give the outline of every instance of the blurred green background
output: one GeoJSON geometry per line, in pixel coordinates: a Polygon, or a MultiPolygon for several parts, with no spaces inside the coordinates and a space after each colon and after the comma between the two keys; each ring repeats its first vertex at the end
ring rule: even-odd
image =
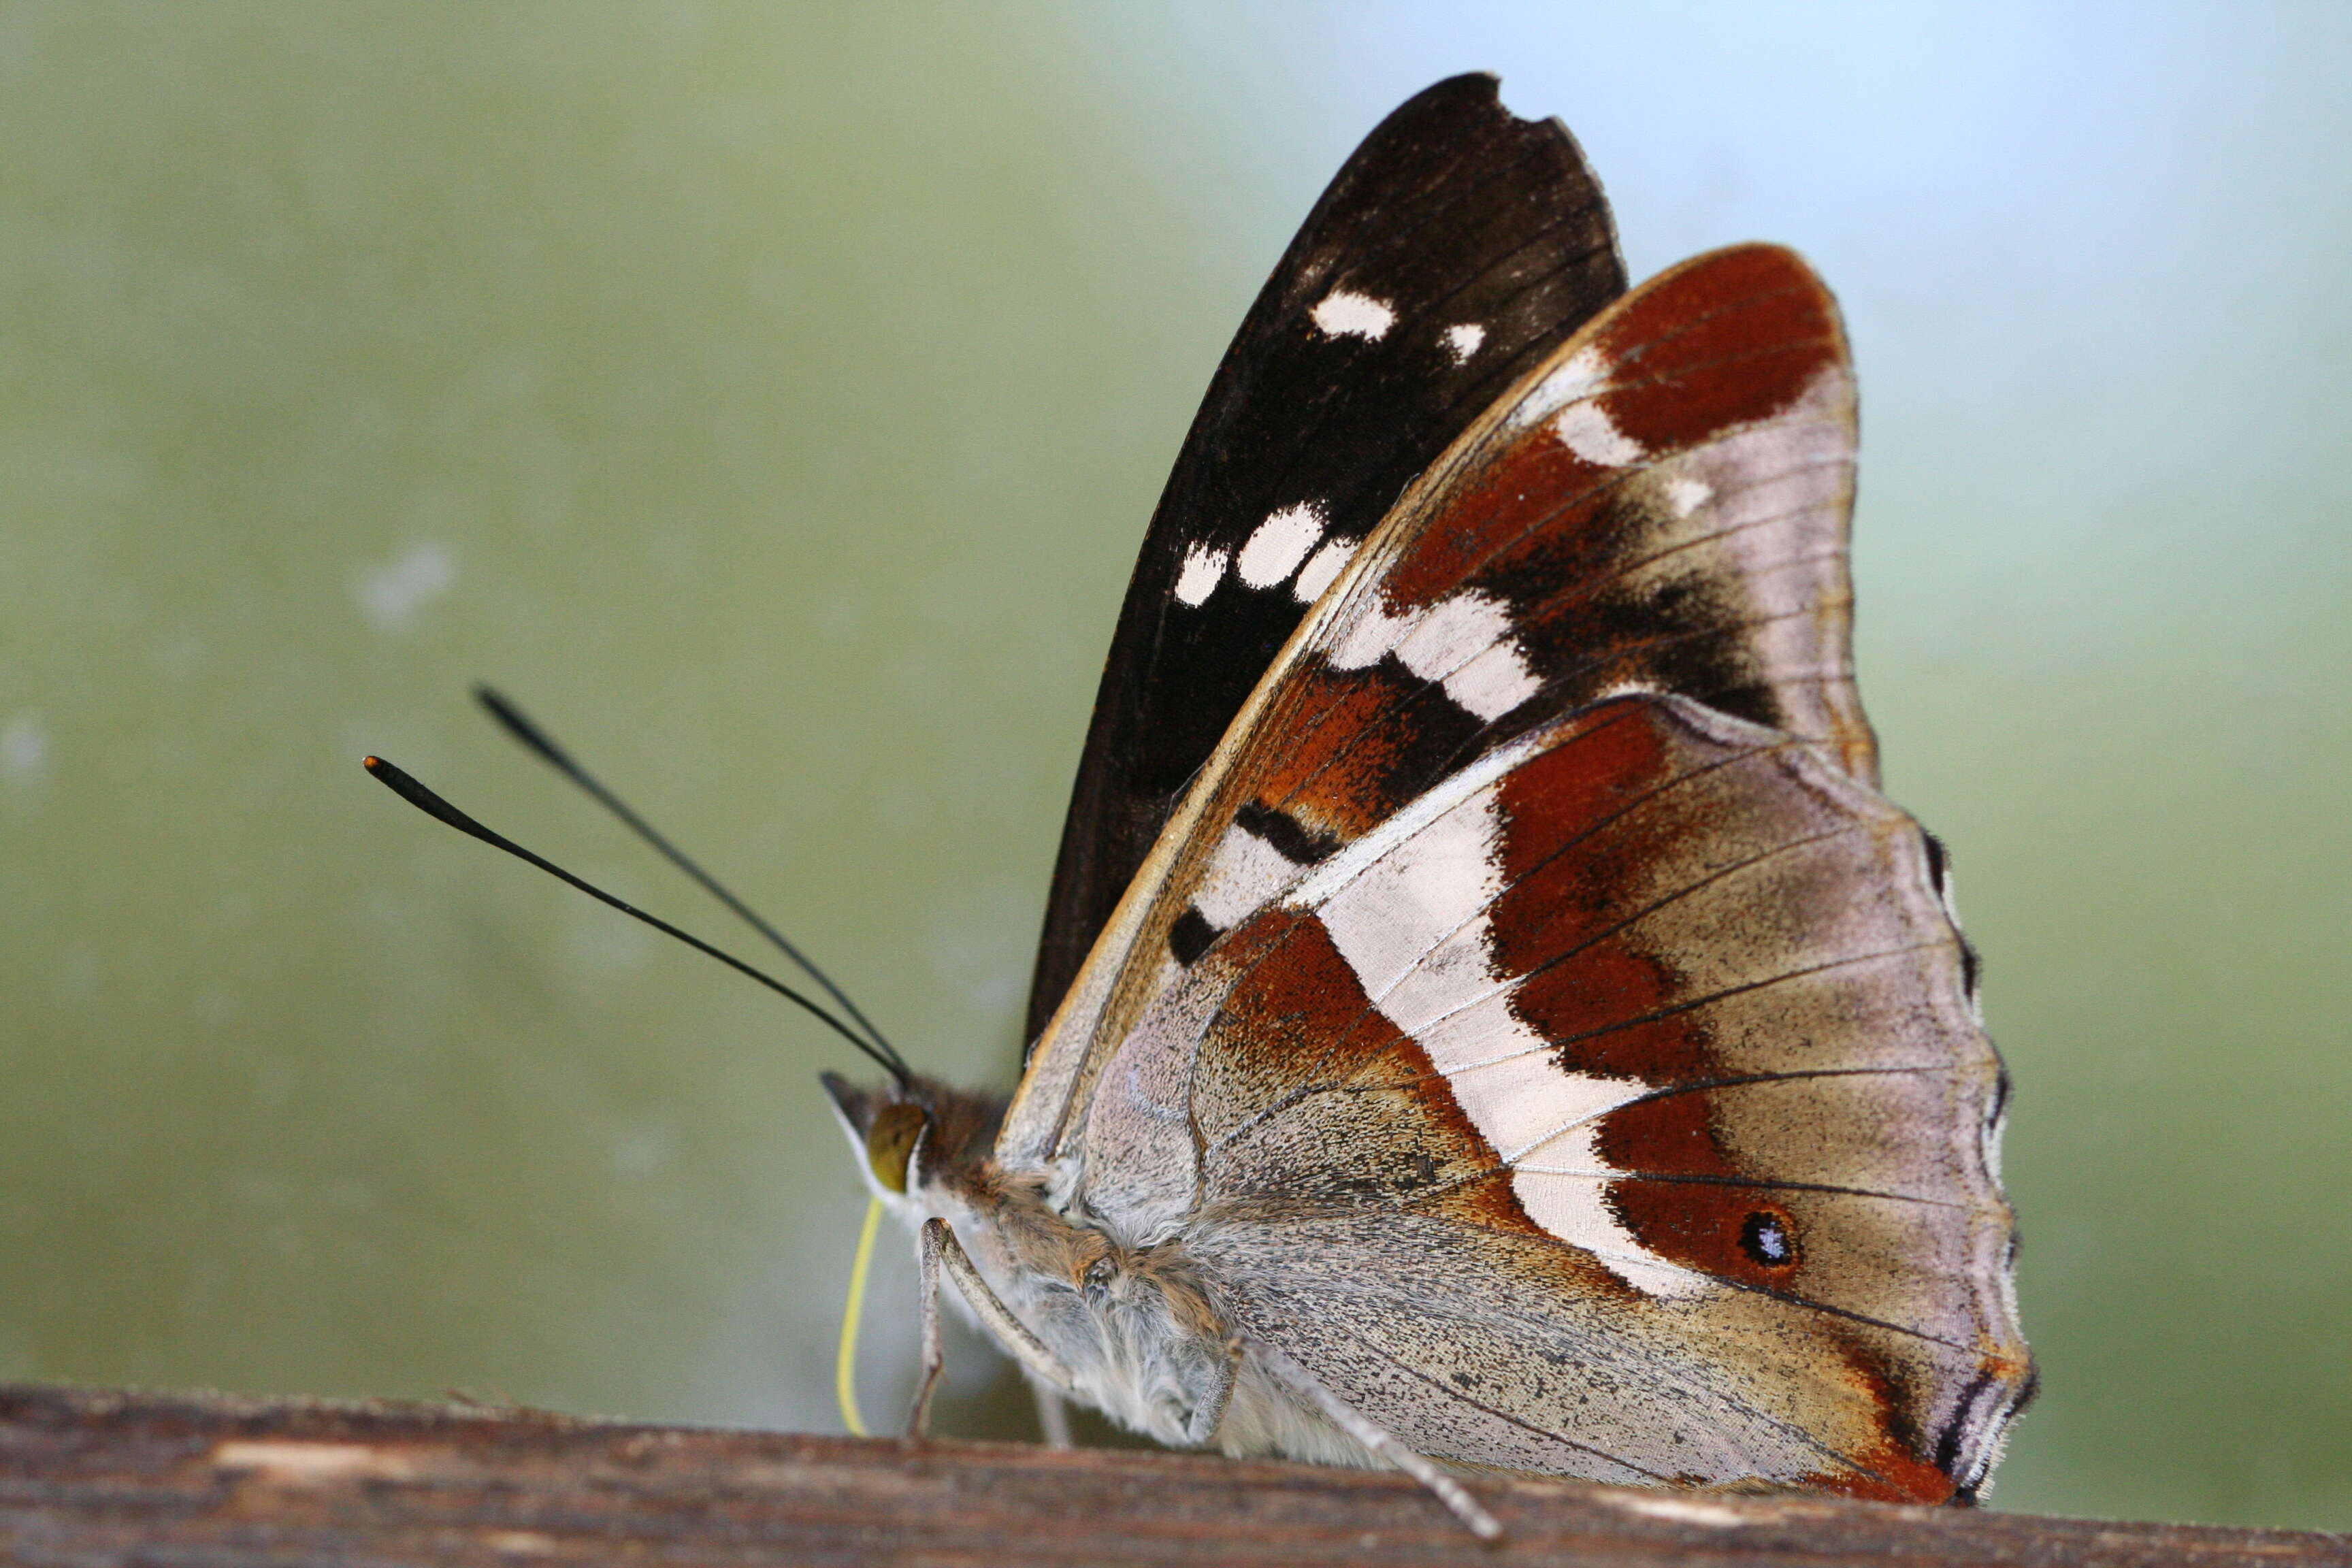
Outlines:
{"type": "MultiPolygon", "coordinates": [[[[2019,1092],[2009,1168],[2025,1227],[2024,1309],[2047,1378],[1997,1496],[2017,1509],[2352,1526],[2352,965],[2347,965],[2352,484],[2352,13],[2338,5],[796,6],[771,3],[5,4],[0,26],[0,1377],[360,1395],[473,1393],[590,1412],[830,1428],[832,1334],[862,1198],[812,1079],[846,1053],[750,986],[399,806],[356,766],[380,750],[550,856],[716,936],[728,923],[469,709],[468,681],[497,681],[820,955],[925,1067],[1003,1079],[1063,801],[1119,592],[1156,491],[1218,354],[1285,239],[1353,142],[1411,90],[1460,68],[1496,68],[1518,111],[1564,116],[1609,184],[1637,276],[1711,244],[1763,237],[1802,247],[1842,293],[1864,385],[1861,664],[1895,795],[1948,837],[2019,1092]]],[[[910,1271],[894,1250],[870,1315],[866,1408],[893,1417],[910,1378],[910,1271]]],[[[1006,1381],[965,1341],[949,1428],[1020,1432],[1006,1381]]]]}

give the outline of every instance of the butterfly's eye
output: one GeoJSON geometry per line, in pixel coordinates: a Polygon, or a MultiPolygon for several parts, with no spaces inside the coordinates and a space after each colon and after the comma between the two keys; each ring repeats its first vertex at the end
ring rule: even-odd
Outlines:
{"type": "Polygon", "coordinates": [[[1754,1262],[1770,1268],[1785,1268],[1797,1262],[1797,1250],[1793,1230],[1783,1215],[1769,1211],[1759,1211],[1748,1215],[1742,1226],[1740,1244],[1743,1250],[1754,1262]]]}
{"type": "Polygon", "coordinates": [[[929,1115],[915,1104],[900,1101],[886,1106],[877,1113],[866,1136],[866,1152],[871,1169],[880,1184],[892,1193],[906,1193],[911,1157],[919,1137],[929,1125],[929,1115]]]}

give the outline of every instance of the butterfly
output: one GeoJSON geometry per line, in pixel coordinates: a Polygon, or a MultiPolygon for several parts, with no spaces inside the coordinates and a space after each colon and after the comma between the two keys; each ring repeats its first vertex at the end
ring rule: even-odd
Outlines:
{"type": "Polygon", "coordinates": [[[1852,670],[1847,548],[1856,435],[1853,375],[1835,302],[1801,258],[1768,244],[1703,254],[1629,291],[1605,198],[1566,129],[1505,110],[1491,76],[1443,80],[1396,110],[1346,163],[1272,274],[1216,374],[1146,535],[1103,675],[1048,899],[1021,1081],[1008,1099],[921,1077],[817,970],[494,693],[482,698],[511,732],[599,797],[815,978],[851,1020],[503,839],[379,758],[366,765],[415,805],[717,956],[809,1009],[890,1073],[880,1088],[824,1079],[874,1196],[919,1235],[926,1355],[916,1430],[938,1375],[940,1281],[1039,1385],[1170,1444],[1408,1469],[1482,1535],[1500,1528],[1454,1475],[1501,1469],[1681,1489],[1817,1490],[1907,1502],[1972,1502],[2034,1384],[2013,1298],[2015,1228],[1998,1171],[2009,1082],[1982,1022],[1943,846],[1885,797],[1852,670]]]}
{"type": "Polygon", "coordinates": [[[2008,1079],[1983,1028],[1942,846],[1885,797],[1852,670],[1847,544],[1856,435],[1853,376],[1835,303],[1802,259],[1765,244],[1704,254],[1629,292],[1602,193],[1566,129],[1505,110],[1491,76],[1437,83],[1394,111],[1345,163],[1272,275],[1217,372],[1149,529],[1113,638],[1054,876],[1029,1011],[1033,1045],[1011,1100],[916,1078],[876,1090],[826,1081],[877,1195],[921,1232],[928,1293],[940,1275],[1034,1380],[1169,1444],[1412,1468],[1482,1530],[1491,1525],[1446,1472],[1491,1468],[1670,1488],[1809,1489],[1910,1502],[1972,1501],[2033,1378],[2013,1302],[2014,1225],[1998,1174],[2008,1079]]]}

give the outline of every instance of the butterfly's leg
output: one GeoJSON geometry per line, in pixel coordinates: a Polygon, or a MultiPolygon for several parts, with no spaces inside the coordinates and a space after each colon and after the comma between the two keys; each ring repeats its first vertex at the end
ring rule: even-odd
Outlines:
{"type": "Polygon", "coordinates": [[[941,1237],[951,1236],[944,1221],[934,1217],[925,1223],[919,1237],[919,1285],[921,1371],[908,1423],[908,1436],[918,1439],[927,1435],[930,1400],[945,1363],[940,1330],[939,1280],[941,1237]]]}
{"type": "Polygon", "coordinates": [[[919,1260],[923,1371],[909,1419],[909,1436],[921,1436],[927,1429],[929,1402],[944,1364],[939,1330],[939,1279],[942,1271],[954,1282],[966,1302],[1001,1344],[1030,1374],[1060,1393],[1070,1390],[1070,1375],[1043,1342],[1001,1301],[973,1264],[945,1219],[935,1216],[925,1221],[920,1233],[919,1260]]]}
{"type": "Polygon", "coordinates": [[[1462,1522],[1483,1540],[1493,1542],[1501,1539],[1503,1527],[1459,1482],[1348,1405],[1289,1356],[1264,1342],[1252,1339],[1244,1342],[1270,1374],[1309,1403],[1342,1432],[1412,1477],[1442,1501],[1462,1522]]]}
{"type": "Polygon", "coordinates": [[[1244,1347],[1239,1340],[1228,1344],[1227,1352],[1215,1370],[1216,1380],[1188,1416],[1184,1436],[1188,1443],[1205,1446],[1213,1441],[1223,1420],[1235,1384],[1244,1347]]]}
{"type": "Polygon", "coordinates": [[[1047,1447],[1066,1450],[1074,1447],[1072,1433],[1066,1405],[1057,1391],[1034,1375],[1024,1373],[1035,1405],[1041,1435],[1047,1447]]]}

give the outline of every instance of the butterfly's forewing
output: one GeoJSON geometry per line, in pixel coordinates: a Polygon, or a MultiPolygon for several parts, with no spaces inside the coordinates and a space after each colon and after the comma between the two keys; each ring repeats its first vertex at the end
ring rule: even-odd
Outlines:
{"type": "Polygon", "coordinates": [[[1575,143],[1557,121],[1520,121],[1499,104],[1493,78],[1477,74],[1440,82],[1403,105],[1368,138],[1328,189],[1263,290],[1213,379],[1150,528],[1113,640],[1060,850],[1033,986],[1027,1039],[1039,1034],[1183,790],[1318,594],[1402,491],[1490,402],[1625,287],[1606,205],[1575,143]]]}
{"type": "Polygon", "coordinates": [[[1756,246],[1698,258],[1622,301],[1512,391],[1400,504],[1275,665],[1171,827],[1038,1051],[998,1144],[1007,1164],[1042,1166],[1074,1153],[1087,1206],[1140,1240],[1181,1233],[1232,1314],[1414,1446],[1458,1459],[1621,1479],[1815,1485],[1922,1500],[1965,1492],[1982,1477],[2028,1375],[2008,1295],[2009,1215],[1992,1171],[2000,1089],[1927,839],[1874,791],[1874,750],[1849,677],[1844,551],[1853,435],[1851,376],[1832,304],[1795,256],[1756,246]]]}
{"type": "Polygon", "coordinates": [[[1676,693],[1824,743],[1857,778],[1875,780],[1874,749],[1851,679],[1846,547],[1854,433],[1851,368],[1832,301],[1802,260],[1778,247],[1750,245],[1694,259],[1645,284],[1538,363],[1424,474],[1350,564],[1253,696],[1090,956],[1069,1002],[1034,1053],[998,1146],[1009,1165],[1055,1158],[1102,1063],[1148,1002],[1244,915],[1481,752],[1580,703],[1628,685],[1676,693]]]}

